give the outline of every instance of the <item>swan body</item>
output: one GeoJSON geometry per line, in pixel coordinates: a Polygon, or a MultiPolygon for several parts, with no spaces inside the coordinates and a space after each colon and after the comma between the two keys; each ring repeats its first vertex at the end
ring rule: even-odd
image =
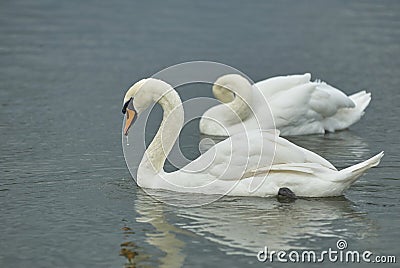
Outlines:
{"type": "Polygon", "coordinates": [[[315,153],[300,147],[279,136],[279,131],[275,130],[263,131],[257,129],[236,134],[215,145],[201,156],[179,170],[168,173],[163,170],[164,163],[182,128],[184,111],[178,94],[169,84],[157,79],[150,78],[138,82],[129,89],[124,98],[124,108],[127,115],[125,130],[125,136],[133,123],[132,118],[140,118],[140,112],[147,108],[152,102],[158,102],[164,110],[163,119],[157,133],[147,149],[138,168],[137,175],[137,183],[140,187],[158,189],[163,189],[180,192],[188,192],[208,194],[222,194],[240,196],[273,196],[278,194],[279,188],[288,187],[298,196],[320,197],[341,195],[349,186],[369,168],[378,165],[383,153],[379,154],[364,162],[339,171],[329,162],[315,153]]]}
{"type": "Polygon", "coordinates": [[[339,90],[321,81],[310,82],[311,75],[307,73],[303,75],[294,75],[274,77],[256,83],[252,86],[244,77],[234,74],[222,76],[216,81],[213,87],[213,92],[216,98],[225,103],[213,107],[205,112],[200,122],[200,130],[203,134],[218,136],[229,136],[246,129],[279,129],[282,136],[317,134],[345,129],[359,120],[363,114],[371,99],[371,94],[363,91],[347,96],[339,90]]]}

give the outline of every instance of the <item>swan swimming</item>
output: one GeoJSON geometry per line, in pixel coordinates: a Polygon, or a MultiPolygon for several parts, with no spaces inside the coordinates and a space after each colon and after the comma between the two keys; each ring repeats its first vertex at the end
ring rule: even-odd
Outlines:
{"type": "Polygon", "coordinates": [[[321,81],[310,82],[311,76],[308,72],[303,75],[294,75],[273,77],[256,83],[252,86],[246,78],[237,74],[224,75],[217,79],[213,86],[213,95],[223,103],[211,108],[204,113],[200,123],[200,133],[216,136],[230,136],[239,132],[243,131],[243,126],[247,129],[278,129],[283,136],[314,134],[321,134],[345,129],[360,120],[371,99],[371,94],[363,91],[347,96],[341,91],[321,81]]]}
{"type": "Polygon", "coordinates": [[[253,130],[236,134],[215,145],[202,155],[179,170],[167,173],[163,168],[166,159],[179,135],[183,125],[184,113],[181,100],[177,92],[166,82],[152,78],[148,78],[139,81],[129,88],[124,97],[122,113],[127,114],[123,131],[126,136],[136,120],[140,120],[140,114],[153,103],[159,103],[163,110],[163,119],[157,132],[144,154],[138,168],[136,181],[139,186],[144,188],[163,189],[180,192],[188,192],[208,194],[219,194],[241,196],[276,196],[281,188],[286,187],[293,191],[297,196],[310,197],[323,197],[340,195],[368,169],[379,164],[383,152],[363,162],[339,171],[329,162],[320,156],[306,149],[300,147],[279,136],[279,131],[275,130],[263,131],[253,130]]]}

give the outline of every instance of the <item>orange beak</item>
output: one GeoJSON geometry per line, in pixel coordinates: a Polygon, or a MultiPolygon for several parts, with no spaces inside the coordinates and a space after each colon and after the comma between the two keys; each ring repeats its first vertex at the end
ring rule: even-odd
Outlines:
{"type": "Polygon", "coordinates": [[[124,130],[124,135],[126,136],[128,135],[128,131],[131,126],[134,122],[136,118],[136,114],[137,115],[135,111],[130,109],[127,109],[126,112],[126,118],[124,130]]]}

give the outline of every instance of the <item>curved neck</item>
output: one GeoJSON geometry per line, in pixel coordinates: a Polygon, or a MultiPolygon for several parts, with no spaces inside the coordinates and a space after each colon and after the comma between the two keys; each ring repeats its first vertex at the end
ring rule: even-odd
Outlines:
{"type": "Polygon", "coordinates": [[[183,125],[184,113],[181,100],[178,94],[171,86],[163,82],[165,89],[158,89],[159,92],[153,94],[153,100],[161,105],[163,112],[163,119],[155,136],[147,149],[139,166],[138,172],[143,172],[155,174],[159,173],[163,168],[166,159],[179,135],[180,132],[183,125]]]}
{"type": "Polygon", "coordinates": [[[221,77],[217,80],[213,86],[213,93],[216,98],[222,102],[226,103],[225,105],[236,113],[235,118],[239,117],[241,121],[244,120],[250,115],[251,111],[250,107],[252,100],[252,87],[248,80],[243,77],[239,75],[226,75],[221,77]]]}

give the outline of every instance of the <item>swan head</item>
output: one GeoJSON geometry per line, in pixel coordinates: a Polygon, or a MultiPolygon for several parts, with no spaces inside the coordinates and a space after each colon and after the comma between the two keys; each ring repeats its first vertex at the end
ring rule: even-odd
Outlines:
{"type": "Polygon", "coordinates": [[[124,97],[123,104],[122,113],[127,115],[126,116],[126,120],[124,128],[124,135],[128,135],[128,131],[131,126],[135,121],[137,117],[139,109],[137,109],[137,105],[135,101],[135,97],[146,82],[149,79],[142,79],[131,86],[126,93],[124,97]]]}
{"type": "Polygon", "coordinates": [[[130,87],[127,91],[124,97],[123,104],[124,105],[132,98],[136,95],[139,90],[149,79],[141,79],[130,87]]]}
{"type": "Polygon", "coordinates": [[[212,88],[212,92],[217,99],[224,103],[228,103],[233,101],[236,95],[239,95],[243,99],[248,100],[252,92],[247,89],[252,86],[247,79],[242,76],[238,74],[228,74],[220,77],[216,80],[212,88]]]}
{"type": "Polygon", "coordinates": [[[178,106],[180,102],[180,98],[170,85],[158,79],[152,78],[146,78],[148,79],[143,79],[137,82],[129,88],[124,97],[123,104],[122,113],[126,115],[126,120],[124,130],[124,134],[127,135],[130,127],[132,126],[136,119],[141,113],[143,111],[153,103],[158,101],[162,106],[166,102],[162,100],[166,97],[176,94],[175,99],[178,103],[172,103],[172,105],[178,106]]]}

